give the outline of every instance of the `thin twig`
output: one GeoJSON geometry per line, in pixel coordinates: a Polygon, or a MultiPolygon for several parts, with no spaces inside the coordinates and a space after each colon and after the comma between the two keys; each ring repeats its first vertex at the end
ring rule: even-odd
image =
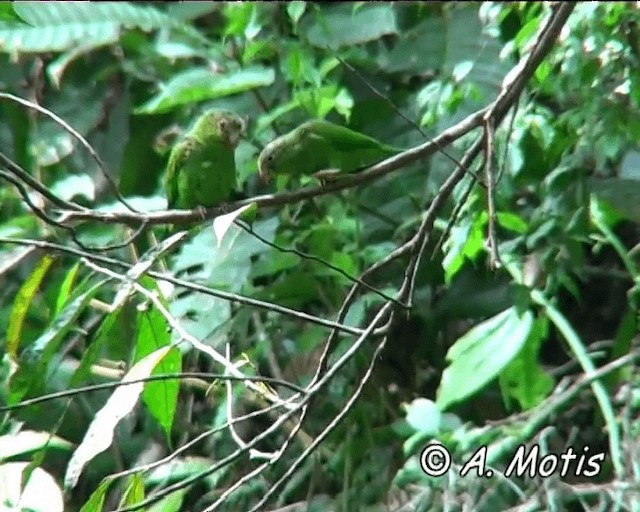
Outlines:
{"type": "Polygon", "coordinates": [[[132,380],[95,384],[85,386],[52,393],[29,399],[11,405],[0,406],[0,412],[6,412],[12,410],[20,409],[62,398],[78,395],[89,392],[114,389],[123,386],[144,382],[171,380],[204,379],[230,381],[239,381],[250,380],[257,383],[262,383],[280,386],[290,389],[297,393],[306,394],[305,390],[297,385],[281,379],[269,377],[244,375],[240,377],[227,374],[221,374],[205,372],[179,372],[181,373],[158,374],[132,380]]]}
{"type": "Polygon", "coordinates": [[[30,175],[16,163],[4,154],[5,153],[0,152],[0,166],[4,167],[27,185],[47,199],[53,204],[60,208],[75,211],[89,210],[73,202],[63,200],[57,196],[30,175]]]}
{"type": "MultiPolygon", "coordinates": [[[[233,293],[214,289],[155,271],[150,271],[146,274],[158,280],[163,280],[180,287],[232,302],[267,310],[293,317],[313,324],[335,329],[340,332],[359,336],[363,331],[359,329],[328,320],[286,307],[233,293]]],[[[0,237],[0,244],[4,243],[25,246],[31,246],[43,249],[85,258],[109,265],[113,265],[127,270],[133,268],[132,264],[104,256],[91,253],[49,242],[37,240],[0,237]]]]}
{"type": "Polygon", "coordinates": [[[98,166],[99,169],[111,187],[118,200],[123,204],[132,212],[137,212],[120,193],[115,182],[107,170],[105,164],[94,149],[78,131],[77,131],[64,120],[48,109],[41,106],[33,102],[9,93],[0,92],[0,98],[11,100],[35,110],[45,115],[58,124],[81,143],[81,144],[89,153],[98,166]]]}
{"type": "Polygon", "coordinates": [[[494,196],[495,188],[495,184],[493,168],[494,154],[495,150],[494,143],[494,136],[495,130],[492,118],[488,117],[486,121],[485,128],[485,175],[487,183],[487,199],[488,221],[488,243],[490,254],[490,265],[493,270],[499,269],[500,263],[500,259],[497,245],[495,200],[494,196]]]}
{"type": "MultiPolygon", "coordinates": [[[[264,494],[262,498],[249,512],[256,512],[262,509],[272,495],[280,489],[291,477],[300,466],[318,447],[339,424],[350,411],[357,400],[360,396],[365,385],[369,380],[380,354],[386,345],[387,337],[385,336],[378,344],[371,357],[367,368],[353,393],[342,408],[323,430],[293,463],[291,463],[285,472],[264,494]]],[[[383,313],[385,308],[381,308],[379,315],[383,313]]]]}
{"type": "MultiPolygon", "coordinates": [[[[127,284],[131,284],[136,291],[153,303],[153,304],[162,315],[170,326],[177,332],[181,339],[187,341],[197,350],[208,355],[214,361],[222,366],[232,375],[238,377],[245,377],[245,375],[237,369],[235,365],[210,346],[202,342],[195,337],[189,334],[176,320],[169,312],[155,294],[129,278],[116,273],[110,270],[100,266],[86,258],[82,258],[83,263],[97,272],[104,274],[109,277],[127,284]]],[[[251,380],[245,379],[243,382],[247,387],[271,403],[285,404],[278,396],[253,383],[251,380]]]]}
{"type": "Polygon", "coordinates": [[[339,273],[352,282],[358,283],[363,287],[376,294],[385,300],[393,302],[398,306],[407,309],[407,305],[390,296],[359,278],[353,276],[340,268],[321,258],[312,254],[305,253],[297,249],[283,247],[273,242],[267,240],[254,231],[252,227],[243,222],[236,219],[234,223],[263,243],[283,253],[287,253],[294,254],[303,259],[315,261],[326,267],[339,273]]]}

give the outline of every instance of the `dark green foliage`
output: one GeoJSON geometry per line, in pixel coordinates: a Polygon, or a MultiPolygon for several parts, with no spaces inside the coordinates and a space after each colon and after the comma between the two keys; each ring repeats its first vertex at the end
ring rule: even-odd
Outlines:
{"type": "MultiPolygon", "coordinates": [[[[532,52],[552,5],[542,3],[436,3],[436,2],[0,2],[0,406],[82,386],[182,372],[213,372],[84,392],[1,414],[0,466],[20,481],[22,462],[34,461],[31,509],[53,511],[64,485],[69,491],[65,510],[112,510],[137,503],[170,485],[189,479],[186,487],[162,498],[159,510],[204,510],[220,498],[220,510],[268,510],[306,501],[306,510],[456,510],[474,502],[474,511],[504,510],[524,504],[567,511],[575,499],[568,486],[562,494],[542,494],[539,478],[429,477],[420,469],[420,451],[434,438],[449,448],[457,467],[481,446],[491,445],[486,464],[504,472],[519,443],[538,443],[545,451],[559,453],[572,446],[606,453],[606,462],[597,478],[565,479],[565,484],[609,482],[625,487],[634,468],[624,466],[638,433],[637,332],[640,274],[640,11],[628,3],[579,3],[504,119],[494,128],[494,152],[489,163],[480,153],[443,203],[433,203],[483,126],[448,142],[443,150],[367,182],[313,197],[262,198],[248,223],[231,223],[244,212],[203,220],[199,210],[188,218],[160,220],[189,230],[186,240],[166,236],[166,226],[156,220],[167,207],[163,183],[171,150],[202,112],[215,108],[236,111],[247,122],[247,137],[235,149],[235,190],[246,198],[318,186],[311,178],[258,180],[258,156],[269,142],[310,120],[322,119],[366,134],[391,149],[417,147],[491,103],[511,82],[506,73],[532,52]],[[265,407],[271,392],[285,399],[295,391],[270,381],[252,387],[235,380],[230,392],[224,380],[232,371],[277,378],[306,387],[316,374],[332,324],[344,324],[333,338],[325,365],[335,373],[310,399],[300,433],[292,431],[299,412],[272,434],[260,438],[286,411],[282,407],[237,423],[233,433],[225,425],[230,410],[234,419],[265,407]],[[174,456],[172,463],[112,482],[103,478],[164,457],[211,429],[209,436],[174,456]],[[354,280],[404,246],[401,256],[362,278],[366,283],[341,318],[338,316],[354,280]],[[361,333],[384,307],[385,345],[379,332],[356,347],[361,333]],[[631,358],[604,378],[586,382],[584,376],[621,357],[631,358]],[[98,161],[69,129],[37,110],[36,104],[60,117],[95,149],[98,161]],[[310,457],[296,461],[313,440],[348,409],[310,457]],[[502,266],[490,269],[490,228],[496,238],[502,266]],[[497,183],[491,192],[496,216],[491,226],[486,166],[497,183]],[[417,237],[432,205],[439,204],[425,240],[417,237]],[[68,204],[54,204],[33,188],[33,180],[68,204]],[[259,474],[226,495],[236,482],[265,463],[259,474]],[[277,455],[270,465],[242,446],[277,455]],[[89,209],[82,219],[61,224],[72,210],[89,209]],[[140,215],[135,221],[114,222],[112,215],[140,215]],[[233,368],[220,363],[228,348],[233,368]]],[[[611,504],[606,490],[592,493],[603,509],[611,504]]]]}

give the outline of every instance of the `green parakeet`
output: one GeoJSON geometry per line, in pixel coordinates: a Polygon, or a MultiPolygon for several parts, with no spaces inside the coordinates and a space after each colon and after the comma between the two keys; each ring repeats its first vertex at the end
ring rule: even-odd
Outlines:
{"type": "Polygon", "coordinates": [[[258,164],[260,178],[266,182],[275,174],[298,175],[314,175],[323,179],[337,173],[349,173],[371,165],[403,150],[385,144],[371,137],[325,120],[311,120],[270,142],[259,155],[258,164]]]}
{"type": "Polygon", "coordinates": [[[227,200],[236,188],[236,169],[234,152],[245,129],[245,123],[238,115],[230,111],[214,109],[206,112],[196,121],[193,127],[172,150],[168,162],[165,178],[165,186],[169,209],[192,209],[198,207],[211,207],[227,200]]]}

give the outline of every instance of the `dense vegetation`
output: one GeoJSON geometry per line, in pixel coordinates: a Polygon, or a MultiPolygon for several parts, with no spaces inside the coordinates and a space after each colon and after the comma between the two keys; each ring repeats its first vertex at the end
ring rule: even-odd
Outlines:
{"type": "Polygon", "coordinates": [[[436,510],[530,510],[637,509],[640,390],[638,331],[640,220],[640,12],[634,3],[432,3],[0,2],[0,316],[1,364],[0,498],[9,510],[73,511],[288,510],[328,511],[436,510]],[[206,210],[167,210],[163,181],[169,151],[204,109],[231,109],[247,120],[247,132],[236,151],[238,191],[230,201],[206,210]],[[348,177],[321,183],[311,177],[265,183],[257,177],[257,157],[268,142],[306,121],[321,117],[407,150],[348,177]],[[595,471],[551,469],[551,476],[509,473],[509,464],[522,444],[540,454],[604,454],[595,471]],[[421,467],[423,449],[436,440],[451,453],[452,466],[445,476],[428,476],[421,467]],[[459,472],[474,453],[493,476],[459,472]]]}

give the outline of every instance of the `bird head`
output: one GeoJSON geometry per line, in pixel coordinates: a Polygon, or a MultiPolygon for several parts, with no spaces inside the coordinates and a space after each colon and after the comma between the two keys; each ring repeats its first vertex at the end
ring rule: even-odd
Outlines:
{"type": "Polygon", "coordinates": [[[226,110],[212,109],[204,114],[201,121],[209,132],[221,138],[225,145],[233,149],[237,147],[241,138],[245,135],[246,129],[246,121],[234,112],[226,110]]]}

